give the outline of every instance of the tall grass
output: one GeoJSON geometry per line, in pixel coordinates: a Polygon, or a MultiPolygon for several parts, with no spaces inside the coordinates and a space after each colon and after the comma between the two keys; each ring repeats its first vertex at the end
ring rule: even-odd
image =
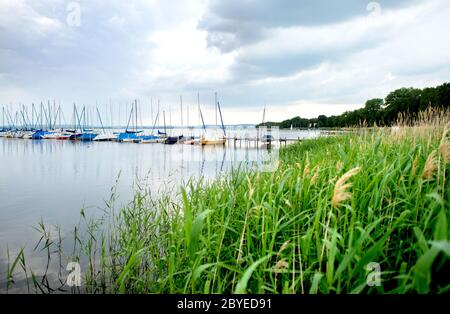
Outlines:
{"type": "Polygon", "coordinates": [[[448,182],[449,162],[449,113],[427,112],[418,121],[393,128],[362,129],[346,135],[308,140],[281,150],[279,169],[272,173],[234,171],[212,182],[192,181],[182,187],[178,198],[162,197],[155,199],[143,190],[138,190],[129,206],[118,210],[114,209],[114,193],[112,193],[111,205],[104,218],[96,221],[82,219],[89,231],[82,235],[75,233],[74,249],[67,259],[85,260],[83,291],[91,293],[442,293],[450,291],[448,272],[450,265],[449,219],[450,189],[448,182]],[[379,263],[381,285],[368,285],[367,279],[371,271],[367,266],[372,263],[379,263]]]}

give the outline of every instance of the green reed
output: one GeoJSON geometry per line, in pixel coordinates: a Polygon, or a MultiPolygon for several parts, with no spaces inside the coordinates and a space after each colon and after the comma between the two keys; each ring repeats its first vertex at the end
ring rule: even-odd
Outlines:
{"type": "Polygon", "coordinates": [[[66,260],[83,260],[84,284],[83,291],[90,293],[442,293],[450,291],[450,279],[445,275],[450,263],[449,220],[450,188],[448,182],[449,162],[448,113],[436,119],[424,120],[412,126],[401,126],[397,129],[359,129],[347,134],[304,141],[281,150],[278,170],[269,173],[235,170],[212,181],[192,180],[183,186],[176,198],[165,195],[154,198],[144,189],[137,189],[133,201],[124,208],[114,209],[114,189],[103,218],[94,221],[83,215],[80,221],[87,231],[81,234],[75,229],[74,249],[66,260]],[[368,285],[367,280],[373,270],[367,268],[370,263],[379,263],[381,285],[368,285]]]}

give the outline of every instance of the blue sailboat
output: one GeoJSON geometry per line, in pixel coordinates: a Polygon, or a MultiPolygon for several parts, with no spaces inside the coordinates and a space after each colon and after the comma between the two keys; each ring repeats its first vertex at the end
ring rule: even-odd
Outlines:
{"type": "Polygon", "coordinates": [[[124,132],[121,132],[117,134],[117,141],[122,142],[138,142],[140,141],[139,134],[143,132],[141,130],[137,130],[137,100],[136,100],[134,105],[132,106],[126,129],[124,132]],[[128,129],[131,121],[134,126],[134,130],[130,130],[128,129]]]}
{"type": "Polygon", "coordinates": [[[74,106],[74,112],[75,116],[78,121],[78,125],[81,130],[81,132],[75,132],[74,134],[70,135],[69,140],[80,141],[93,141],[98,134],[93,131],[92,129],[82,128],[81,125],[81,119],[82,117],[84,121],[84,125],[86,125],[86,111],[84,106],[81,115],[81,117],[79,117],[75,105],[74,106]]]}

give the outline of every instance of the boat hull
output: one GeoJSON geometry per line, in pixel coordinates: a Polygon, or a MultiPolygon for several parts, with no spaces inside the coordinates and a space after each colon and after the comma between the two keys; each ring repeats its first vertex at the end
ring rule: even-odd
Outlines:
{"type": "Polygon", "coordinates": [[[94,141],[101,142],[111,141],[115,141],[117,138],[118,137],[112,134],[99,134],[101,135],[97,135],[94,139],[94,141]]]}
{"type": "Polygon", "coordinates": [[[226,141],[226,139],[207,139],[204,138],[200,139],[200,144],[203,145],[225,145],[226,141]]]}

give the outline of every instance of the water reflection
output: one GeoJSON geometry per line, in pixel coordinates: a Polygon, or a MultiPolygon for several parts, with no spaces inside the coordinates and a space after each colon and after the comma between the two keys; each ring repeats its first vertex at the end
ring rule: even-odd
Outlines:
{"type": "MultiPolygon", "coordinates": [[[[192,177],[197,178],[213,179],[221,173],[243,163],[248,166],[261,164],[266,158],[267,150],[238,143],[225,146],[203,146],[119,143],[112,142],[94,143],[48,140],[38,141],[0,138],[0,283],[4,280],[4,270],[7,244],[12,254],[18,252],[18,248],[26,246],[26,252],[34,266],[40,267],[43,263],[38,256],[31,256],[32,250],[40,235],[33,229],[42,218],[49,225],[60,226],[63,237],[69,238],[74,226],[78,223],[81,208],[86,208],[88,215],[96,216],[100,214],[99,208],[103,208],[110,195],[111,188],[115,185],[118,197],[116,205],[120,206],[132,200],[134,186],[138,184],[147,186],[153,195],[165,191],[175,192],[181,184],[192,177]],[[121,178],[115,183],[119,173],[121,178]]],[[[280,136],[306,138],[318,135],[311,132],[298,132],[294,134],[280,134],[280,136]]]]}

